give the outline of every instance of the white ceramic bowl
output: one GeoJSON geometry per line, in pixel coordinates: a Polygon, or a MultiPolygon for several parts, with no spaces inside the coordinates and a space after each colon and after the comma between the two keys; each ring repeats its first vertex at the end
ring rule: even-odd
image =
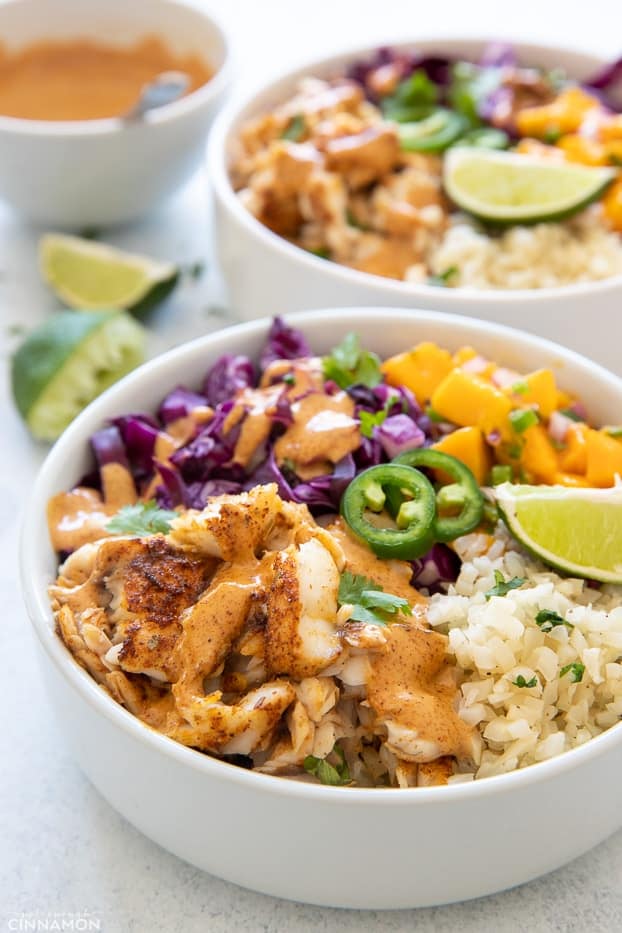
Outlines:
{"type": "MultiPolygon", "coordinates": [[[[198,385],[207,367],[223,352],[258,354],[269,324],[264,320],[221,331],[178,348],[143,366],[89,406],[57,442],[41,470],[28,504],[21,546],[21,574],[26,603],[37,636],[42,671],[52,705],[81,768],[114,808],[149,837],[187,861],[225,879],[272,895],[324,905],[366,908],[398,908],[431,905],[485,895],[528,880],[559,866],[595,845],[622,824],[622,724],[558,758],[509,774],[462,785],[398,790],[324,787],[251,772],[183,747],[147,727],[112,700],[76,662],[55,633],[45,588],[55,575],[55,558],[48,541],[44,510],[48,497],[76,482],[88,466],[88,437],[108,418],[132,410],[153,410],[168,389],[182,379],[190,386],[198,385]]],[[[452,349],[467,342],[510,368],[549,366],[583,398],[596,419],[618,423],[622,406],[622,381],[592,363],[543,340],[480,321],[448,315],[392,309],[357,309],[291,315],[291,323],[302,328],[316,351],[325,352],[352,329],[383,357],[422,339],[433,339],[452,349]]]]}
{"type": "Polygon", "coordinates": [[[206,135],[229,82],[230,72],[227,44],[223,31],[210,16],[178,0],[13,0],[0,4],[0,34],[4,46],[11,51],[41,40],[63,40],[82,36],[107,44],[128,46],[149,35],[159,35],[175,52],[199,54],[216,70],[213,79],[190,95],[147,116],[143,122],[123,127],[117,119],[79,121],[33,121],[0,116],[0,197],[29,220],[41,224],[76,229],[88,226],[106,226],[126,222],[143,214],[174,192],[202,162],[206,135]]]}
{"type": "MultiPolygon", "coordinates": [[[[506,324],[559,341],[622,374],[619,346],[622,339],[622,275],[598,282],[535,290],[481,290],[449,289],[403,282],[360,272],[316,257],[272,232],[245,209],[234,192],[228,176],[228,163],[233,141],[242,125],[250,118],[264,112],[289,97],[300,78],[309,74],[329,77],[341,74],[350,62],[370,57],[375,47],[367,47],[329,58],[313,61],[252,92],[243,103],[233,103],[217,118],[209,144],[209,174],[215,195],[216,245],[234,309],[244,319],[314,307],[380,305],[428,308],[473,316],[506,324]]],[[[564,68],[571,76],[584,77],[596,71],[604,62],[595,56],[558,47],[515,43],[521,64],[564,68]]],[[[477,60],[488,40],[460,39],[413,40],[394,47],[477,60]]]]}

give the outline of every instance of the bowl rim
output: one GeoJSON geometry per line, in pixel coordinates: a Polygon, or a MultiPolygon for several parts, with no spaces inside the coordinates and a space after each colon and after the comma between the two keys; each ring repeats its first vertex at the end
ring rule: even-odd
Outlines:
{"type": "MultiPolygon", "coordinates": [[[[543,783],[606,753],[622,741],[622,721],[587,742],[550,759],[505,774],[439,787],[422,787],[401,789],[332,787],[297,781],[244,769],[184,746],[152,729],[115,701],[77,662],[56,633],[47,596],[48,580],[38,573],[30,542],[40,530],[49,493],[47,474],[53,473],[58,464],[69,461],[72,448],[83,445],[95,426],[101,424],[118,397],[126,396],[147,374],[167,369],[189,358],[219,354],[236,345],[238,339],[259,336],[267,331],[272,319],[263,318],[222,329],[179,346],[149,361],[111,387],[81,413],[53,446],[39,471],[25,509],[20,535],[19,558],[22,593],[30,621],[41,647],[60,675],[87,704],[130,738],[171,759],[180,766],[187,766],[217,781],[231,781],[249,790],[347,806],[363,806],[382,799],[384,806],[441,805],[445,802],[473,799],[493,794],[512,792],[514,788],[543,783]]],[[[522,348],[544,350],[572,366],[580,365],[605,388],[622,396],[622,380],[596,363],[548,340],[502,325],[452,314],[388,307],[355,308],[297,312],[284,317],[289,324],[302,328],[315,321],[330,323],[336,318],[357,322],[383,315],[383,319],[419,321],[424,325],[441,323],[461,330],[475,339],[484,332],[510,343],[518,341],[522,348]]]]}
{"type": "MultiPolygon", "coordinates": [[[[353,269],[316,256],[270,230],[242,205],[231,183],[228,168],[229,145],[242,119],[262,111],[255,109],[258,99],[315,71],[324,72],[372,54],[378,47],[378,43],[371,45],[355,45],[343,47],[342,51],[322,58],[312,57],[293,68],[273,73],[267,80],[225,106],[214,122],[208,143],[208,176],[214,192],[221,204],[250,235],[281,256],[282,260],[351,285],[360,287],[365,286],[376,293],[379,299],[389,302],[393,296],[402,300],[410,298],[424,306],[433,295],[438,295],[438,286],[407,282],[353,269]]],[[[517,289],[461,287],[444,290],[443,297],[448,306],[469,300],[491,305],[502,301],[508,304],[518,304],[532,300],[559,300],[571,296],[591,296],[596,293],[606,293],[622,286],[622,273],[604,279],[533,289],[517,289]]],[[[418,49],[439,51],[448,46],[470,46],[480,49],[492,42],[501,41],[498,36],[480,38],[468,35],[441,34],[383,43],[398,50],[418,49]]],[[[591,61],[595,69],[607,62],[601,55],[574,46],[546,44],[516,38],[511,43],[518,53],[535,54],[556,51],[563,55],[591,61]]]]}
{"type": "MultiPolygon", "coordinates": [[[[87,120],[36,120],[0,115],[0,132],[25,137],[93,137],[108,136],[146,127],[153,127],[171,122],[206,105],[219,96],[231,82],[233,67],[231,43],[221,21],[213,12],[196,5],[189,0],[157,0],[162,5],[184,10],[202,19],[213,31],[222,53],[222,61],[210,79],[190,93],[171,103],[158,108],[135,124],[124,124],[121,117],[112,117],[87,120]]],[[[23,0],[5,0],[0,7],[0,23],[2,15],[2,9],[20,5],[23,0]]]]}

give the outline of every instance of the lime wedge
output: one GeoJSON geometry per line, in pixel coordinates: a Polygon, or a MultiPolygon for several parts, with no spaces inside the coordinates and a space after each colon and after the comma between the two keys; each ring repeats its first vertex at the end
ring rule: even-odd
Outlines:
{"type": "Polygon", "coordinates": [[[495,494],[502,518],[512,533],[524,547],[544,562],[568,575],[613,583],[622,584],[622,485],[606,489],[570,488],[559,486],[534,486],[503,483],[495,488],[495,494]]]}
{"type": "Polygon", "coordinates": [[[66,310],[54,314],[39,328],[29,334],[12,358],[11,375],[13,395],[17,407],[34,436],[46,440],[54,440],[83,408],[105,389],[143,361],[144,328],[125,312],[113,311],[78,312],[66,310]]]}
{"type": "Polygon", "coordinates": [[[70,307],[82,309],[101,309],[120,308],[139,313],[146,311],[165,298],[177,283],[178,269],[170,263],[158,262],[146,257],[126,253],[104,244],[81,238],[56,234],[48,234],[42,237],[39,246],[40,267],[44,278],[63,302],[70,307]]]}
{"type": "Polygon", "coordinates": [[[563,219],[572,215],[600,197],[617,174],[616,169],[584,166],[579,164],[544,160],[521,154],[459,146],[448,151],[444,158],[443,179],[446,191],[453,202],[462,209],[486,221],[525,224],[563,219]]]}

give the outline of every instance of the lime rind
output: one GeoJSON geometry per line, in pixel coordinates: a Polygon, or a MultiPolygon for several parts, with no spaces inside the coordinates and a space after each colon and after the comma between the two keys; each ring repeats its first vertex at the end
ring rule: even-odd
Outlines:
{"type": "Polygon", "coordinates": [[[524,548],[541,561],[566,575],[622,585],[622,486],[603,489],[569,488],[561,486],[546,487],[520,486],[508,482],[495,487],[495,494],[500,513],[507,527],[524,548]]]}
{"type": "Polygon", "coordinates": [[[99,394],[142,362],[144,355],[145,330],[125,312],[111,311],[86,312],[64,311],[54,315],[40,328],[28,337],[14,356],[12,362],[12,383],[15,402],[33,435],[43,440],[55,440],[82,409],[99,394]]]}
{"type": "Polygon", "coordinates": [[[446,192],[458,207],[482,220],[499,224],[530,224],[560,220],[573,215],[599,199],[618,174],[617,169],[606,167],[590,167],[572,163],[544,160],[517,153],[488,150],[457,146],[448,151],[444,160],[443,178],[446,192]]]}
{"type": "Polygon", "coordinates": [[[177,284],[179,273],[177,267],[170,263],[157,261],[141,256],[124,252],[107,245],[76,237],[57,234],[47,234],[40,240],[39,255],[42,275],[58,296],[67,306],[79,309],[93,309],[120,308],[138,313],[143,313],[164,299],[177,284]]]}

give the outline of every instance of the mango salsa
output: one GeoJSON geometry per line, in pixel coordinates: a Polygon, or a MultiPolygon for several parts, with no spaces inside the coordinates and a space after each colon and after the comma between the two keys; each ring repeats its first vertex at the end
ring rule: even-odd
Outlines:
{"type": "Polygon", "coordinates": [[[491,468],[491,454],[481,429],[475,426],[461,428],[446,435],[432,446],[436,449],[455,457],[470,468],[480,485],[485,485],[491,468]]]}
{"type": "Polygon", "coordinates": [[[446,420],[461,426],[478,426],[485,435],[498,431],[501,436],[508,436],[509,430],[508,416],[512,408],[511,402],[504,393],[478,376],[467,373],[457,367],[449,373],[433,393],[431,403],[433,410],[446,420]]]}

